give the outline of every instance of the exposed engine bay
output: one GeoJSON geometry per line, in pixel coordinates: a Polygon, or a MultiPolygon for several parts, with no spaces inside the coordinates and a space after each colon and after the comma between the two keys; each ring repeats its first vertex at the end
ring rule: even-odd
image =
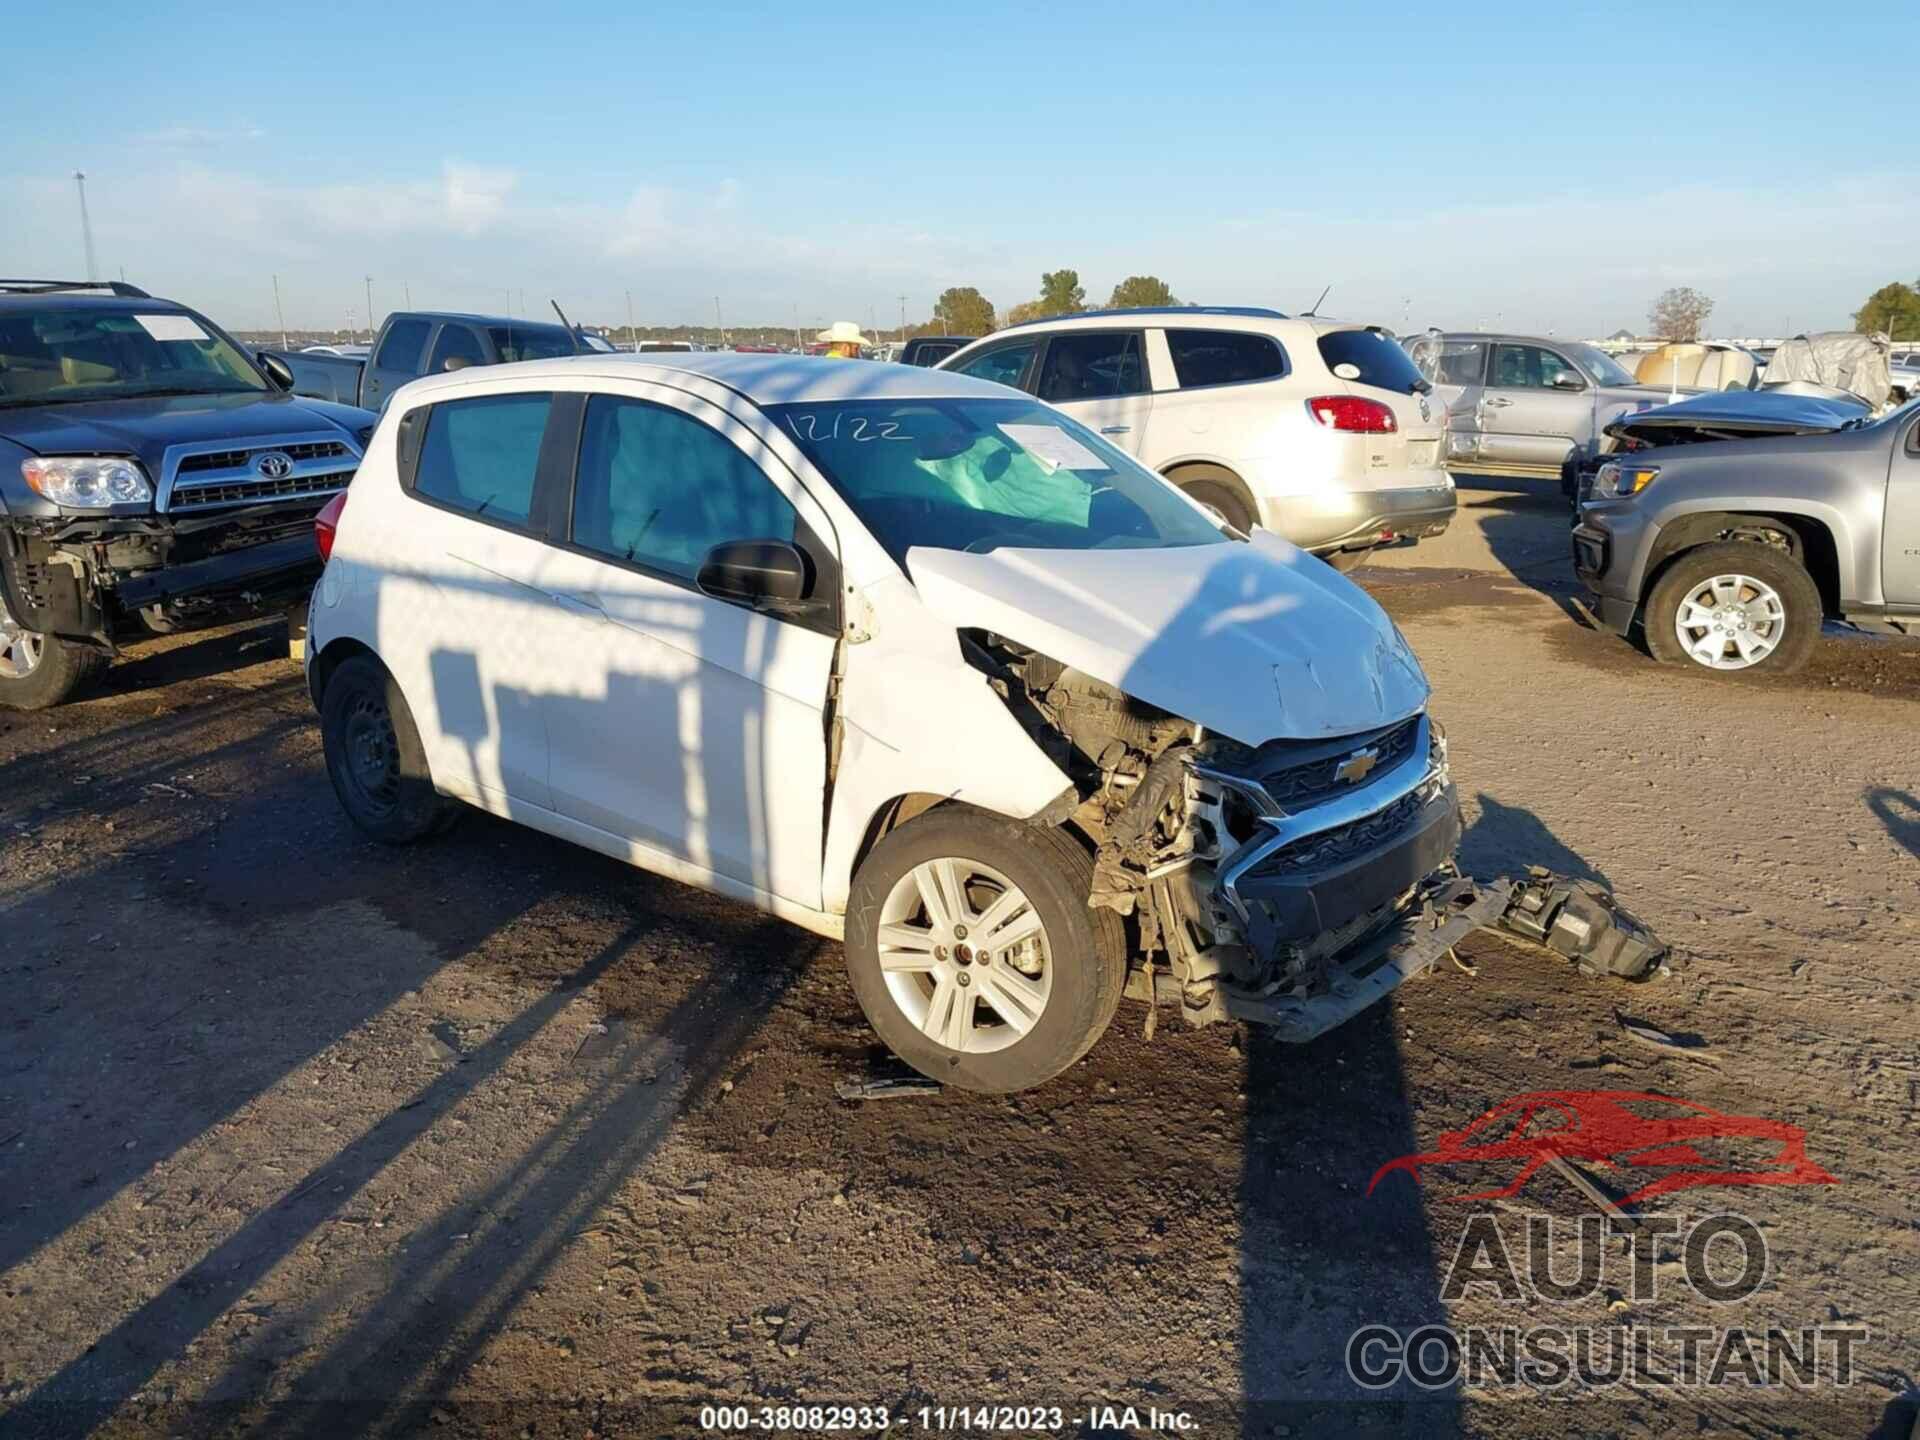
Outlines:
{"type": "Polygon", "coordinates": [[[1072,825],[1094,845],[1093,903],[1125,916],[1135,959],[1128,992],[1160,1009],[1171,1004],[1190,1025],[1234,1018],[1270,1023],[1287,1039],[1307,1040],[1363,1010],[1478,926],[1498,923],[1589,968],[1626,976],[1646,972],[1663,948],[1628,916],[1549,876],[1482,886],[1459,876],[1452,861],[1462,827],[1442,729],[1423,712],[1358,735],[1247,746],[1130,696],[1116,686],[987,631],[962,632],[962,648],[1045,753],[1073,780],[1076,805],[1044,818],[1072,825]],[[1605,962],[1588,967],[1588,951],[1605,951],[1605,962]]]}

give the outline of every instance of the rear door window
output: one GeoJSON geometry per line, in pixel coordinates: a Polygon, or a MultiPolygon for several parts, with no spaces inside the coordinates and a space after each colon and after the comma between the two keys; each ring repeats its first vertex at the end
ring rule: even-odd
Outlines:
{"type": "Polygon", "coordinates": [[[1380,332],[1367,330],[1332,331],[1318,338],[1318,349],[1327,368],[1346,381],[1403,394],[1413,393],[1424,378],[1401,345],[1380,332]],[[1350,366],[1355,373],[1341,373],[1341,366],[1350,366]]]}
{"type": "Polygon", "coordinates": [[[434,344],[428,367],[429,373],[442,373],[449,359],[458,358],[470,365],[483,365],[487,363],[484,349],[476,332],[464,324],[446,323],[442,327],[434,344]]]}
{"type": "Polygon", "coordinates": [[[427,321],[415,319],[397,320],[388,330],[375,363],[377,368],[392,370],[412,374],[420,374],[420,361],[431,327],[427,321]]]}
{"type": "Polygon", "coordinates": [[[413,483],[414,493],[443,507],[516,528],[527,528],[532,510],[539,456],[552,396],[543,393],[490,396],[444,402],[432,407],[413,483]]]}
{"type": "Polygon", "coordinates": [[[1050,339],[1038,389],[1039,398],[1054,403],[1107,399],[1142,393],[1146,390],[1141,359],[1142,349],[1138,332],[1057,333],[1050,339]]]}
{"type": "Polygon", "coordinates": [[[1225,384],[1244,383],[1279,378],[1287,374],[1287,359],[1281,345],[1270,337],[1253,333],[1198,329],[1168,329],[1165,333],[1179,386],[1183,389],[1225,384]]]}
{"type": "Polygon", "coordinates": [[[1433,383],[1454,386],[1476,386],[1481,383],[1485,367],[1486,347],[1482,342],[1446,340],[1421,335],[1407,345],[1409,355],[1419,372],[1433,383]]]}
{"type": "Polygon", "coordinates": [[[1037,339],[1000,346],[979,355],[956,367],[956,373],[1011,386],[1018,387],[1028,368],[1037,347],[1037,339]]]}

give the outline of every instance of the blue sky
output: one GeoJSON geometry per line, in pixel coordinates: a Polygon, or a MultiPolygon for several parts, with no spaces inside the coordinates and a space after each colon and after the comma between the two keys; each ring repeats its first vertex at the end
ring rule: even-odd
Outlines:
{"type": "Polygon", "coordinates": [[[198,306],[236,329],[271,325],[276,273],[292,325],[342,325],[373,274],[376,313],[402,305],[495,310],[557,298],[577,320],[623,322],[629,288],[641,323],[711,323],[717,294],[727,323],[897,322],[903,293],[912,320],[949,284],[975,284],[1001,309],[1036,293],[1041,270],[1072,265],[1095,300],[1128,273],[1158,273],[1186,300],[1303,308],[1330,283],[1328,311],[1371,321],[1593,333],[1642,324],[1649,300],[1668,284],[1691,284],[1717,298],[1711,328],[1725,335],[1840,326],[1874,286],[1920,274],[1920,164],[1914,124],[1898,5],[1820,11],[1763,0],[1367,7],[1348,5],[843,5],[415,4],[266,6],[218,17],[206,6],[96,4],[83,24],[47,5],[8,18],[9,119],[0,159],[0,270],[68,275],[84,268],[72,172],[85,169],[100,268],[198,306]]]}

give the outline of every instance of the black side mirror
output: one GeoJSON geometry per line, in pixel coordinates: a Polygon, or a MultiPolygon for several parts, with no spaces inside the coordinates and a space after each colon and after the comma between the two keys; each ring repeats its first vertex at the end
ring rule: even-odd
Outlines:
{"type": "Polygon", "coordinates": [[[258,357],[260,365],[270,382],[283,391],[291,391],[295,383],[295,377],[288,363],[278,355],[262,354],[258,357]]]}
{"type": "Polygon", "coordinates": [[[741,602],[777,611],[801,607],[809,588],[809,572],[805,557],[792,543],[770,540],[747,540],[722,543],[709,550],[695,580],[702,592],[723,600],[741,602]]]}

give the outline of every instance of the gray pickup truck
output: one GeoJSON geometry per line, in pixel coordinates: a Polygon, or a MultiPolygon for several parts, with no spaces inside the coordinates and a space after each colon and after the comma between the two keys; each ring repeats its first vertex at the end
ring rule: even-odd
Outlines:
{"type": "Polygon", "coordinates": [[[534,323],[509,317],[459,313],[397,311],[387,318],[367,358],[272,350],[259,352],[282,362],[293,375],[293,394],[380,411],[394,390],[414,379],[474,366],[559,357],[609,347],[597,337],[552,323],[534,323]]]}
{"type": "MultiPolygon", "coordinates": [[[[1730,424],[1699,423],[1685,430],[1637,437],[1653,444],[1603,462],[1571,536],[1575,571],[1596,597],[1595,609],[1605,626],[1625,636],[1638,628],[1656,659],[1719,671],[1790,671],[1805,662],[1828,616],[1874,631],[1920,636],[1920,399],[1875,420],[1862,413],[1831,428],[1817,411],[1832,402],[1808,396],[1802,433],[1774,433],[1761,438],[1729,439],[1730,424]]],[[[1793,403],[1793,397],[1756,396],[1748,405],[1793,403]]],[[[1779,432],[1788,418],[1775,414],[1771,426],[1779,432]]]]}

